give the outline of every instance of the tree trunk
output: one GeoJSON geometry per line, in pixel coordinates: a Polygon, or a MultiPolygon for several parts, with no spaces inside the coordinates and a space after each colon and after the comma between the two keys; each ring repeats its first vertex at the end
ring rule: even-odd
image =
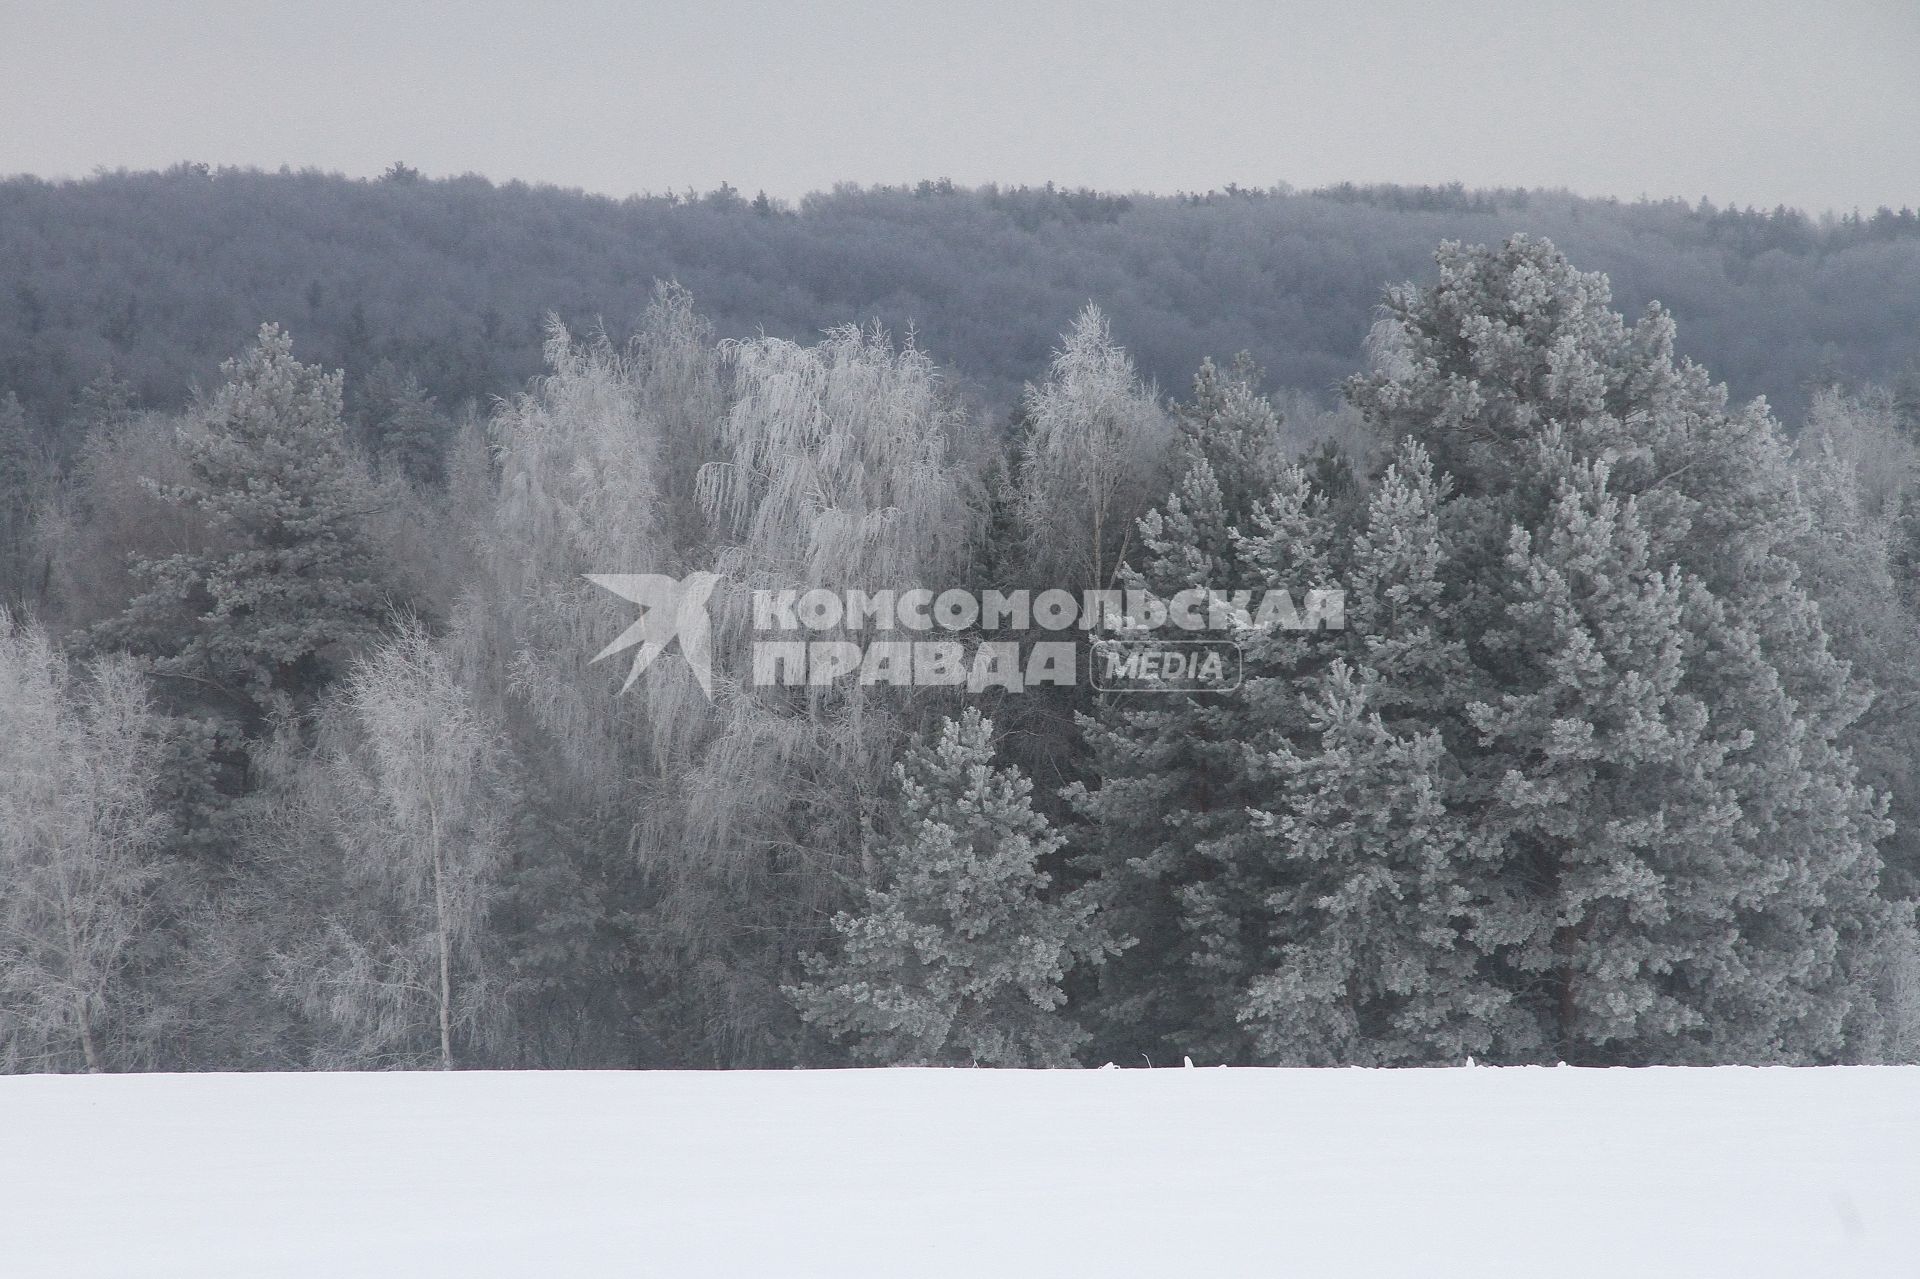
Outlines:
{"type": "Polygon", "coordinates": [[[90,1007],[91,1000],[83,993],[76,997],[79,1036],[88,1073],[101,1073],[103,1068],[91,1026],[90,1007]]]}
{"type": "Polygon", "coordinates": [[[439,1005],[438,1012],[441,1064],[443,1071],[452,1069],[450,1024],[451,972],[450,942],[444,878],[443,852],[438,811],[431,815],[431,833],[436,909],[436,930],[439,964],[439,1005]]]}
{"type": "MultiPolygon", "coordinates": [[[[85,980],[82,975],[86,970],[84,963],[71,886],[63,870],[59,880],[61,919],[67,950],[66,959],[69,978],[84,987],[85,980]]],[[[89,1073],[101,1073],[102,1066],[91,1026],[91,996],[87,990],[81,988],[74,996],[76,1019],[84,1059],[89,1073]]],[[[65,848],[55,848],[56,857],[64,855],[65,848]]]]}
{"type": "Polygon", "coordinates": [[[1560,959],[1555,968],[1555,994],[1557,1034],[1561,1059],[1573,1064],[1583,1064],[1588,1058],[1588,1046],[1577,1038],[1580,1027],[1579,992],[1580,973],[1578,967],[1579,951],[1592,933],[1593,916],[1588,914],[1575,924],[1563,926],[1556,930],[1555,947],[1560,959]]]}

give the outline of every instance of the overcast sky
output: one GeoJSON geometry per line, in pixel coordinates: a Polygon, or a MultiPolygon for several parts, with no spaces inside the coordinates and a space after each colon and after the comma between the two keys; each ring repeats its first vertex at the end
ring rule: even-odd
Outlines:
{"type": "Polygon", "coordinates": [[[371,174],[400,158],[435,176],[471,171],[619,194],[732,184],[789,198],[842,181],[1043,182],[1150,191],[1349,180],[1569,187],[1588,194],[1671,196],[1817,209],[1920,205],[1920,5],[1913,0],[1604,0],[1343,0],[1160,0],[1156,3],[688,0],[470,0],[462,4],[213,0],[0,0],[0,172],[81,177],[99,167],[159,168],[181,160],[371,174]]]}

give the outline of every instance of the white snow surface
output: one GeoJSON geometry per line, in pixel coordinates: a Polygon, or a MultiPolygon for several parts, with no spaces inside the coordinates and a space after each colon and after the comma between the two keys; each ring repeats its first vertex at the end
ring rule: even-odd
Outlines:
{"type": "Polygon", "coordinates": [[[1641,1069],[878,1071],[31,1076],[0,1079],[0,1276],[237,1276],[989,1276],[1920,1276],[1920,1067],[1809,1069],[1641,1069]]]}

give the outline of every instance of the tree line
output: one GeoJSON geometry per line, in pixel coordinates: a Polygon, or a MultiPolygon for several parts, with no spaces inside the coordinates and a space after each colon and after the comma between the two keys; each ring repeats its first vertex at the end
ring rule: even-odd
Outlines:
{"type": "Polygon", "coordinates": [[[1920,228],[1909,209],[1826,217],[1671,201],[1586,200],[1563,192],[1343,185],[1315,191],[1240,188],[1160,197],[1042,187],[846,186],[790,204],[730,188],[617,199],[469,176],[431,180],[400,164],[378,180],[181,165],[165,172],[104,172],[80,181],[0,180],[0,398],[11,389],[44,434],[71,445],[81,389],[112,369],[140,407],[178,409],[265,320],[289,326],[309,360],[347,371],[348,411],[383,363],[412,374],[441,405],[488,404],[541,372],[545,315],[556,312],[575,330],[632,331],[656,277],[691,287],[722,336],[772,335],[805,342],[848,319],[914,331],[994,411],[1010,409],[1082,304],[1097,299],[1148,380],[1178,392],[1202,358],[1249,350],[1277,384],[1326,397],[1352,372],[1383,281],[1419,276],[1440,239],[1493,243],[1520,226],[1550,237],[1590,269],[1605,270],[1630,313],[1657,299],[1688,319],[1681,352],[1712,369],[1743,399],[1762,394],[1793,422],[1803,418],[1811,391],[1833,380],[1890,382],[1920,354],[1920,228]]]}

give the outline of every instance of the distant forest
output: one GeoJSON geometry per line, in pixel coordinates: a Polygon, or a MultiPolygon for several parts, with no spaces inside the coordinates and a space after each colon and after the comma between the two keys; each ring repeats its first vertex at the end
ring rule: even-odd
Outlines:
{"type": "Polygon", "coordinates": [[[22,177],[0,182],[0,397],[11,391],[42,430],[66,444],[82,390],[111,370],[137,407],[173,409],[218,382],[218,366],[268,321],[287,326],[303,359],[346,370],[348,402],[382,364],[411,375],[448,410],[514,392],[540,371],[545,316],[556,312],[573,330],[633,331],[659,278],[686,286],[722,335],[812,339],[832,324],[876,322],[915,342],[991,410],[1010,409],[1082,305],[1097,302],[1146,377],[1180,389],[1203,358],[1250,352],[1271,385],[1325,396],[1357,368],[1386,284],[1431,278],[1433,246],[1446,238],[1495,244],[1517,230],[1548,237],[1586,268],[1608,273],[1617,305],[1630,316],[1657,299],[1680,320],[1680,350],[1724,379],[1737,400],[1764,394],[1786,422],[1802,419],[1812,387],[1912,379],[1920,351],[1920,221],[1910,209],[1815,219],[1795,211],[1588,199],[1557,192],[1349,186],[1148,196],[1028,187],[841,187],[791,205],[731,189],[618,199],[468,176],[434,181],[399,163],[380,179],[179,165],[165,172],[116,172],[64,183],[22,177]]]}

